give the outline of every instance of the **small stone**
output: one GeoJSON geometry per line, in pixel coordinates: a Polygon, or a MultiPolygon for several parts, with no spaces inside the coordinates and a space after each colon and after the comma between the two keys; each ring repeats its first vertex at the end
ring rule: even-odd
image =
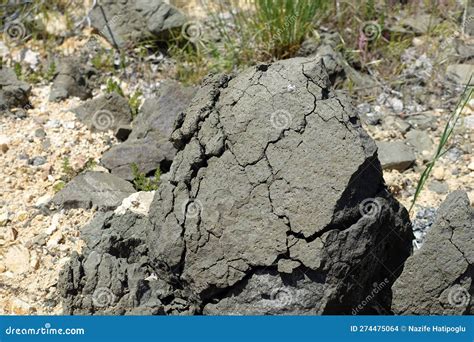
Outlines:
{"type": "Polygon", "coordinates": [[[472,130],[474,130],[474,115],[470,115],[464,118],[464,123],[466,127],[472,130]]]}
{"type": "Polygon", "coordinates": [[[42,246],[46,245],[48,235],[44,233],[42,233],[29,240],[26,244],[26,246],[29,247],[36,245],[38,246],[42,246]]]}
{"type": "Polygon", "coordinates": [[[155,191],[147,192],[141,191],[132,194],[128,197],[123,200],[121,205],[115,209],[115,214],[119,215],[123,215],[128,209],[132,212],[146,216],[148,216],[149,210],[154,197],[155,191]]]}
{"type": "Polygon", "coordinates": [[[416,159],[412,149],[401,141],[387,142],[377,142],[379,158],[383,169],[394,169],[399,171],[403,171],[410,167],[414,163],[416,159]]]}
{"type": "Polygon", "coordinates": [[[427,151],[429,155],[434,146],[433,141],[430,136],[426,132],[419,130],[410,130],[406,135],[406,142],[411,146],[413,146],[418,153],[423,155],[423,152],[427,151]]]}
{"type": "Polygon", "coordinates": [[[54,214],[51,221],[51,225],[46,229],[45,233],[48,235],[50,235],[54,233],[57,229],[59,225],[59,221],[61,216],[61,214],[54,214]]]}
{"type": "Polygon", "coordinates": [[[4,211],[0,213],[0,227],[5,227],[9,220],[9,213],[6,211],[4,211]]]}
{"type": "Polygon", "coordinates": [[[8,227],[1,230],[0,231],[0,238],[8,242],[9,241],[13,241],[17,238],[18,234],[17,230],[13,228],[8,227]]]}
{"type": "Polygon", "coordinates": [[[38,268],[40,264],[40,260],[39,255],[35,252],[37,251],[33,251],[31,252],[30,265],[31,269],[35,270],[38,269],[38,268]]]}
{"type": "Polygon", "coordinates": [[[437,180],[433,180],[429,185],[428,188],[432,191],[437,193],[438,194],[445,194],[449,192],[449,186],[445,182],[441,182],[437,180]]]}
{"type": "Polygon", "coordinates": [[[51,237],[47,243],[46,247],[48,248],[52,248],[57,247],[62,240],[63,240],[63,236],[62,232],[58,231],[56,231],[51,237]]]}
{"type": "Polygon", "coordinates": [[[457,148],[453,147],[454,148],[451,148],[447,151],[446,156],[450,161],[455,162],[462,156],[463,152],[457,148]]]}
{"type": "Polygon", "coordinates": [[[63,127],[67,129],[74,129],[75,127],[75,122],[73,121],[68,121],[63,123],[63,127]]]}
{"type": "Polygon", "coordinates": [[[14,298],[10,303],[10,309],[14,314],[19,315],[25,315],[30,314],[32,310],[32,306],[26,302],[18,298],[14,298]]]}
{"type": "Polygon", "coordinates": [[[440,181],[444,179],[445,173],[443,168],[441,167],[435,167],[433,171],[433,176],[436,180],[440,181]]]}
{"type": "Polygon", "coordinates": [[[43,138],[46,137],[46,133],[44,129],[42,128],[38,128],[37,130],[36,128],[34,135],[35,133],[35,137],[39,138],[43,138]]]}
{"type": "Polygon", "coordinates": [[[46,206],[50,201],[52,197],[48,194],[46,194],[42,196],[35,202],[35,207],[40,208],[46,206]]]}
{"type": "Polygon", "coordinates": [[[32,68],[30,69],[36,70],[37,66],[38,66],[40,54],[29,49],[25,51],[22,51],[22,61],[29,65],[32,68]]]}
{"type": "Polygon", "coordinates": [[[421,130],[427,130],[429,129],[434,130],[437,128],[436,125],[436,117],[435,117],[429,112],[424,112],[426,113],[422,113],[408,116],[406,120],[410,125],[421,130]]]}
{"type": "Polygon", "coordinates": [[[404,105],[403,107],[403,103],[400,99],[393,97],[394,98],[389,98],[388,102],[389,104],[396,113],[399,113],[403,111],[404,105]]]}
{"type": "Polygon", "coordinates": [[[107,173],[96,172],[88,171],[77,176],[62,189],[53,197],[52,202],[67,209],[74,208],[87,208],[96,207],[100,209],[114,209],[121,204],[123,199],[135,192],[132,184],[114,175],[107,173]]]}
{"type": "Polygon", "coordinates": [[[278,271],[282,273],[284,273],[291,274],[293,271],[295,269],[301,265],[302,264],[298,261],[286,259],[280,259],[278,262],[278,271]]]}
{"type": "Polygon", "coordinates": [[[1,148],[2,153],[6,153],[9,149],[8,145],[4,143],[0,145],[0,150],[1,148]]]}
{"type": "MultiPolygon", "coordinates": [[[[447,78],[452,81],[456,83],[461,85],[465,85],[469,82],[470,78],[470,77],[474,72],[474,65],[468,64],[454,64],[448,66],[446,72],[447,78]]],[[[471,86],[474,81],[471,80],[471,86]]]]}
{"type": "Polygon", "coordinates": [[[28,249],[21,245],[15,245],[10,247],[6,253],[4,257],[5,267],[10,271],[16,274],[21,274],[27,272],[29,269],[29,261],[30,255],[28,249]]]}
{"type": "Polygon", "coordinates": [[[474,162],[472,162],[468,165],[468,169],[472,171],[474,171],[474,162]]]}
{"type": "Polygon", "coordinates": [[[47,161],[45,157],[41,156],[36,156],[29,160],[29,164],[35,166],[39,166],[44,165],[47,161]]]}
{"type": "Polygon", "coordinates": [[[49,120],[45,125],[46,128],[57,128],[61,127],[61,122],[59,120],[53,119],[54,120],[49,120]]]}

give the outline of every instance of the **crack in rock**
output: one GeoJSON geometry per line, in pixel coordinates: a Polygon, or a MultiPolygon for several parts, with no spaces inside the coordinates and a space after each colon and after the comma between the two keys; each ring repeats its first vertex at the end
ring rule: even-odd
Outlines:
{"type": "MultiPolygon", "coordinates": [[[[323,62],[312,59],[296,58],[250,68],[238,75],[216,75],[206,78],[187,110],[177,120],[171,138],[178,152],[150,207],[149,223],[129,222],[113,217],[88,229],[98,236],[105,230],[114,237],[86,249],[83,256],[76,256],[65,268],[60,281],[67,313],[100,312],[91,297],[96,289],[100,269],[92,277],[82,271],[93,253],[109,255],[119,241],[141,251],[134,257],[115,253],[103,270],[112,281],[121,284],[109,309],[117,309],[122,300],[130,302],[132,293],[135,301],[124,312],[231,314],[297,314],[350,313],[368,294],[373,283],[389,277],[391,283],[411,251],[412,232],[407,212],[386,190],[374,143],[362,129],[349,101],[333,94],[323,62]],[[376,215],[362,215],[359,204],[368,198],[381,204],[376,215]],[[137,230],[139,238],[122,240],[123,227],[128,225],[126,232],[137,230]],[[154,273],[157,279],[140,278],[154,273]],[[140,287],[130,280],[139,277],[140,287]]],[[[363,312],[371,313],[377,305],[386,310],[390,310],[390,285],[363,312]]]]}

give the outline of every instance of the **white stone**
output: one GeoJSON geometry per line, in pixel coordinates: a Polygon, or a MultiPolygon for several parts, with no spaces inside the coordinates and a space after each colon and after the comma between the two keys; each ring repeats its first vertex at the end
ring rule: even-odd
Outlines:
{"type": "Polygon", "coordinates": [[[33,70],[36,70],[38,66],[39,62],[39,58],[40,54],[29,49],[25,51],[22,57],[23,62],[27,63],[33,70]]]}
{"type": "Polygon", "coordinates": [[[35,207],[39,208],[45,205],[50,201],[52,197],[48,194],[46,194],[42,196],[38,198],[38,199],[35,203],[35,207]]]}
{"type": "Polygon", "coordinates": [[[0,214],[0,227],[4,227],[7,223],[9,219],[9,215],[8,211],[2,211],[0,214]]]}
{"type": "Polygon", "coordinates": [[[59,224],[59,219],[60,221],[61,214],[57,213],[53,215],[50,226],[45,230],[45,233],[49,235],[53,234],[57,229],[59,224]]]}
{"type": "Polygon", "coordinates": [[[474,130],[474,115],[471,115],[464,118],[464,123],[467,128],[474,130]]]}
{"type": "Polygon", "coordinates": [[[4,263],[6,268],[13,273],[18,274],[26,273],[29,269],[29,259],[30,255],[28,249],[21,245],[14,245],[8,249],[8,250],[5,254],[4,259],[4,263]]]}
{"type": "Polygon", "coordinates": [[[388,101],[393,110],[398,113],[403,111],[404,106],[402,101],[400,99],[393,97],[394,98],[390,98],[388,101]]]}
{"type": "Polygon", "coordinates": [[[132,212],[146,216],[148,216],[149,211],[151,203],[154,197],[155,191],[145,192],[146,191],[141,191],[132,194],[128,197],[123,200],[121,205],[114,210],[115,214],[119,215],[123,215],[128,209],[132,212]]]}

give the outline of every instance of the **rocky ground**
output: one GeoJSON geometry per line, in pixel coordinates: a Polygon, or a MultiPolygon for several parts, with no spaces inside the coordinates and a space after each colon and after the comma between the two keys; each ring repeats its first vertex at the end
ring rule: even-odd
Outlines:
{"type": "MultiPolygon", "coordinates": [[[[71,296],[58,293],[58,277],[76,251],[79,255],[86,250],[80,231],[97,212],[115,208],[134,191],[119,182],[137,180],[130,167],[134,163],[148,177],[157,168],[167,172],[176,153],[183,159],[179,167],[193,169],[211,154],[223,159],[219,140],[214,141],[211,136],[221,134],[210,127],[188,129],[185,124],[179,132],[178,148],[167,142],[173,130],[172,124],[187,107],[196,89],[162,81],[170,77],[173,60],[159,52],[140,60],[134,50],[129,56],[131,62],[117,80],[123,92],[129,95],[141,90],[141,110],[134,116],[129,102],[120,103],[112,112],[113,126],[107,123],[104,130],[96,114],[100,112],[110,119],[111,106],[100,107],[109,93],[101,79],[103,71],[89,72],[90,63],[100,47],[111,49],[112,45],[103,39],[91,39],[90,31],[86,28],[80,35],[67,38],[60,48],[66,57],[75,59],[78,63],[58,62],[54,77],[34,84],[26,102],[3,111],[0,117],[0,167],[2,192],[0,199],[0,314],[61,314],[64,296],[71,302],[71,296]],[[88,172],[103,172],[109,174],[106,183],[93,177],[80,184],[76,176],[88,172]],[[199,136],[206,155],[195,154],[189,141],[191,136],[199,136]],[[70,81],[71,75],[87,79],[88,88],[79,80],[70,81]],[[112,204],[103,200],[117,195],[112,204]],[[75,108],[84,107],[83,116],[75,108]],[[114,192],[122,184],[120,195],[114,192]]],[[[474,44],[469,37],[451,42],[455,51],[447,63],[439,65],[434,55],[424,53],[429,42],[420,35],[403,52],[401,86],[376,84],[369,90],[350,92],[339,89],[334,92],[351,96],[364,128],[377,144],[385,181],[391,193],[406,208],[410,207],[421,173],[437,147],[448,119],[462,92],[465,72],[473,72],[474,44]]],[[[465,190],[472,206],[474,202],[474,98],[462,110],[447,152],[437,163],[429,180],[409,215],[413,225],[415,251],[420,248],[442,202],[455,190],[465,190]]],[[[266,286],[276,275],[247,272],[249,266],[237,258],[239,251],[232,250],[233,273],[226,272],[223,283],[206,281],[206,277],[198,277],[199,271],[211,273],[209,279],[222,270],[211,270],[206,263],[193,254],[183,272],[184,277],[193,278],[192,291],[207,293],[215,286],[228,286],[244,277],[254,278],[249,286],[266,286]]],[[[31,71],[49,59],[40,47],[9,44],[0,45],[3,63],[14,68],[16,60],[31,71]]],[[[268,254],[249,254],[246,259],[258,259],[252,267],[268,267],[272,256],[285,253],[289,241],[281,242],[276,232],[268,245],[255,236],[246,243],[261,246],[268,254]]],[[[250,296],[245,288],[237,299],[220,298],[219,302],[199,303],[206,313],[221,313],[248,304],[250,296]]],[[[184,299],[188,295],[173,289],[173,300],[166,304],[167,313],[191,312],[184,299]]],[[[257,150],[258,146],[237,144],[250,138],[236,133],[223,139],[238,146],[230,148],[238,157],[240,152],[257,150]]],[[[124,204],[141,213],[148,211],[152,199],[141,193],[124,204]]],[[[177,189],[162,189],[163,202],[182,200],[177,175],[166,175],[174,179],[177,189]]],[[[281,257],[277,272],[290,273],[301,265],[281,257]]],[[[204,194],[220,171],[210,169],[210,175],[200,177],[204,194]]],[[[250,183],[259,183],[265,170],[248,170],[250,183]]],[[[241,153],[239,162],[254,166],[262,161],[241,153]]],[[[330,312],[333,306],[319,307],[309,299],[306,304],[319,312],[330,312]]],[[[277,216],[304,223],[304,217],[293,217],[287,212],[276,212],[277,216]]],[[[196,172],[186,184],[191,194],[196,191],[196,172]]],[[[305,296],[305,291],[321,291],[304,282],[298,296],[305,296]]],[[[312,236],[292,225],[291,229],[297,238],[312,236]]],[[[215,118],[230,132],[235,128],[226,127],[227,113],[215,118]]],[[[281,206],[305,216],[305,210],[282,203],[281,206]]],[[[386,224],[403,232],[406,223],[392,222],[386,224]]],[[[400,303],[397,313],[410,312],[409,304],[400,303]]],[[[101,244],[103,250],[118,248],[113,242],[101,244]]],[[[230,94],[220,99],[225,107],[235,95],[230,94]]],[[[196,243],[190,233],[184,240],[189,247],[196,243]]],[[[221,89],[224,82],[214,80],[209,87],[221,89]]],[[[209,190],[209,195],[201,200],[213,204],[213,190],[209,190]]],[[[207,110],[206,92],[198,105],[207,110]]],[[[233,177],[221,181],[239,187],[233,177]]],[[[86,302],[75,304],[85,311],[90,309],[86,302]]],[[[191,222],[181,224],[189,231],[194,229],[191,222]]],[[[272,167],[285,162],[274,157],[272,167]]],[[[182,18],[170,16],[171,26],[182,18]]],[[[190,107],[186,119],[199,109],[190,107]]],[[[357,281],[371,283],[375,280],[369,277],[357,281]]],[[[122,313],[119,302],[112,312],[122,313]]],[[[268,208],[257,200],[255,207],[268,208]]],[[[73,260],[80,264],[83,260],[74,255],[73,260]]],[[[128,31],[118,32],[126,40],[128,31]]],[[[395,286],[408,279],[403,275],[395,286]]],[[[374,236],[366,239],[371,243],[378,238],[374,236]]],[[[218,263],[221,257],[216,253],[214,262],[218,263]]],[[[327,266],[336,278],[338,272],[327,266]]],[[[379,195],[390,202],[390,195],[379,195]]],[[[428,245],[428,256],[435,247],[428,245]]],[[[358,294],[350,300],[362,300],[358,294]]],[[[79,288],[86,295],[90,289],[79,288]]],[[[211,97],[212,106],[219,102],[211,97]]],[[[138,189],[134,190],[155,190],[149,187],[138,189]]],[[[206,249],[219,249],[211,244],[206,249]]],[[[263,308],[261,313],[274,313],[263,308]]],[[[274,136],[267,141],[278,142],[274,136]]],[[[229,168],[237,166],[231,161],[229,168]]],[[[311,269],[312,263],[303,266],[311,269]]]]}

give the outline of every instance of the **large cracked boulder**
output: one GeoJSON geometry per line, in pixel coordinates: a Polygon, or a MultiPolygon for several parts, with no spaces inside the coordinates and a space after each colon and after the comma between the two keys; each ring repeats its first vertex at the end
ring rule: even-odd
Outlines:
{"type": "Polygon", "coordinates": [[[177,151],[170,141],[170,137],[173,130],[174,123],[180,113],[184,111],[189,104],[195,92],[194,87],[185,87],[177,82],[168,81],[163,83],[157,96],[147,99],[142,106],[139,113],[133,123],[133,128],[131,134],[125,142],[114,146],[102,155],[101,163],[114,174],[128,180],[132,180],[134,176],[132,172],[131,164],[136,164],[140,172],[147,174],[154,171],[159,168],[165,171],[167,171],[177,151]]]}
{"type": "Polygon", "coordinates": [[[28,98],[31,90],[31,86],[25,82],[19,80],[12,68],[0,67],[0,112],[5,111],[9,109],[16,108],[27,108],[31,105],[28,98]]]}
{"type": "Polygon", "coordinates": [[[418,252],[407,260],[403,272],[393,287],[393,310],[396,314],[419,315],[449,315],[474,314],[473,301],[474,287],[474,209],[470,206],[467,194],[462,191],[455,191],[443,202],[437,213],[437,218],[427,234],[426,241],[418,252]]]}
{"type": "Polygon", "coordinates": [[[181,27],[186,21],[186,17],[176,8],[161,0],[101,0],[89,14],[91,25],[101,33],[109,42],[118,47],[124,47],[130,43],[135,43],[142,40],[154,38],[164,38],[168,36],[169,30],[181,27]]]}
{"type": "Polygon", "coordinates": [[[296,58],[268,65],[253,67],[237,76],[211,76],[205,80],[185,113],[178,119],[172,138],[178,152],[151,205],[148,217],[128,212],[122,215],[103,214],[84,230],[84,237],[88,243],[83,255],[74,255],[61,274],[59,287],[64,298],[65,313],[72,314],[335,314],[389,312],[391,296],[390,286],[401,271],[401,267],[411,251],[412,232],[407,212],[389,193],[385,186],[375,144],[364,131],[349,101],[333,93],[323,64],[312,59],[296,58]]]}

